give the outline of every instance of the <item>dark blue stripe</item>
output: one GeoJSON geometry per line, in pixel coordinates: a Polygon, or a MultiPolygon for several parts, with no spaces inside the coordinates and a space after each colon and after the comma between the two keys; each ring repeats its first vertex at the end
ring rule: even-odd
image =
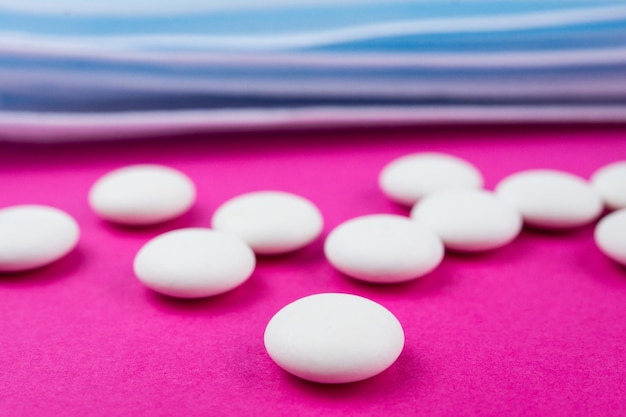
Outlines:
{"type": "Polygon", "coordinates": [[[318,106],[343,106],[341,107],[400,105],[498,105],[594,105],[605,104],[626,105],[626,97],[601,99],[587,99],[573,100],[569,98],[554,97],[543,99],[483,99],[443,98],[435,96],[409,100],[397,99],[386,100],[373,98],[349,99],[325,98],[287,98],[244,96],[195,95],[173,95],[158,94],[150,95],[115,97],[104,96],[86,102],[80,97],[73,98],[66,96],[62,97],[54,95],[33,97],[28,95],[0,95],[0,110],[9,111],[60,112],[90,113],[115,111],[198,110],[273,108],[300,108],[318,106]]]}

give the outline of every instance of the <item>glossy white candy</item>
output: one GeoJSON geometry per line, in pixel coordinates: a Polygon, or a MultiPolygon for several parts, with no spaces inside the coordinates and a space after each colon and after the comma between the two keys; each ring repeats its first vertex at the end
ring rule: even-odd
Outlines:
{"type": "Polygon", "coordinates": [[[527,224],[534,227],[550,229],[562,229],[580,226],[590,223],[600,215],[603,205],[599,196],[586,181],[579,177],[566,172],[542,169],[540,170],[531,170],[519,172],[503,179],[496,187],[496,192],[500,198],[506,201],[518,210],[527,224]]]}
{"type": "Polygon", "coordinates": [[[163,222],[179,216],[189,210],[195,201],[196,194],[195,185],[184,173],[168,167],[159,165],[134,165],[112,171],[98,179],[92,187],[88,197],[91,208],[100,216],[108,221],[130,225],[148,225],[163,222]]]}
{"type": "Polygon", "coordinates": [[[620,161],[605,166],[596,171],[591,178],[592,187],[598,192],[603,199],[609,209],[615,210],[617,209],[626,208],[626,161],[620,161]]]}
{"type": "Polygon", "coordinates": [[[338,270],[349,276],[366,281],[380,283],[388,283],[405,281],[420,277],[435,269],[440,263],[444,254],[443,245],[440,238],[431,230],[405,217],[394,215],[379,214],[359,217],[343,223],[332,231],[325,242],[324,251],[329,262],[338,270]]]}
{"type": "Polygon", "coordinates": [[[380,373],[393,364],[400,354],[404,345],[404,334],[401,324],[391,312],[376,302],[355,295],[334,293],[324,293],[304,297],[282,308],[268,323],[264,336],[265,347],[271,358],[283,369],[295,375],[308,380],[324,383],[343,383],[356,381],[368,378],[380,373]]]}
{"type": "Polygon", "coordinates": [[[148,287],[158,292],[175,297],[192,298],[211,296],[231,290],[245,282],[251,275],[255,267],[255,256],[251,249],[242,241],[234,235],[203,228],[187,228],[176,230],[159,235],[143,246],[137,254],[134,261],[134,271],[139,280],[148,287]]]}
{"type": "Polygon", "coordinates": [[[604,217],[597,225],[595,231],[595,241],[600,250],[611,259],[623,265],[626,265],[626,209],[620,209],[604,217]]]}
{"type": "Polygon", "coordinates": [[[415,205],[411,212],[411,216],[414,220],[431,228],[442,240],[446,248],[461,251],[480,251],[494,249],[505,245],[512,241],[520,232],[522,225],[522,219],[517,211],[490,192],[482,190],[449,190],[427,196],[415,205]]]}
{"type": "Polygon", "coordinates": [[[306,246],[319,236],[323,227],[323,219],[321,213],[313,203],[302,197],[290,193],[277,191],[260,191],[240,195],[226,202],[217,209],[212,219],[212,227],[217,230],[233,233],[242,239],[258,254],[269,255],[290,252],[306,246]]]}
{"type": "Polygon", "coordinates": [[[400,204],[411,206],[423,197],[434,192],[455,188],[481,188],[483,184],[482,174],[469,162],[454,156],[440,153],[424,152],[404,156],[391,161],[381,172],[379,179],[379,185],[384,194],[391,200],[400,204]]]}
{"type": "Polygon", "coordinates": [[[71,216],[61,210],[51,207],[39,205],[21,205],[0,209],[0,272],[13,272],[27,270],[43,266],[60,259],[74,249],[78,242],[80,233],[79,226],[71,216]]]}

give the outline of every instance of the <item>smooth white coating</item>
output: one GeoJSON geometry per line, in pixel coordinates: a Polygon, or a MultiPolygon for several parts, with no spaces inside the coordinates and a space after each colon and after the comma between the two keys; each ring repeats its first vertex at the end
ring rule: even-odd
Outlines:
{"type": "Polygon", "coordinates": [[[431,228],[442,240],[446,248],[459,251],[480,251],[493,249],[506,245],[517,237],[521,230],[522,224],[522,218],[516,210],[492,193],[484,190],[449,190],[427,196],[413,207],[410,215],[414,220],[431,228]]]}
{"type": "Polygon", "coordinates": [[[393,364],[402,351],[404,344],[404,334],[401,324],[391,312],[378,303],[356,295],[336,293],[323,293],[304,297],[284,307],[274,315],[267,325],[264,336],[265,347],[271,358],[283,369],[301,378],[322,383],[346,383],[365,379],[378,374],[393,364]]]}
{"type": "Polygon", "coordinates": [[[389,199],[400,204],[411,206],[426,195],[442,190],[460,188],[481,188],[484,182],[482,175],[478,169],[468,162],[455,156],[441,153],[424,152],[403,156],[392,161],[384,167],[379,176],[379,185],[382,191],[389,199]]]}
{"type": "Polygon", "coordinates": [[[197,298],[215,295],[231,290],[245,282],[254,271],[256,261],[253,251],[235,235],[203,228],[187,228],[171,231],[157,236],[144,245],[137,254],[134,261],[134,272],[138,279],[149,288],[166,295],[184,298],[197,298]]]}
{"type": "Polygon", "coordinates": [[[595,241],[599,249],[608,257],[621,264],[626,266],[626,209],[621,209],[604,216],[596,226],[594,235],[595,241]]]}
{"type": "Polygon", "coordinates": [[[14,272],[27,270],[43,266],[58,260],[73,250],[78,243],[80,232],[79,226],[70,215],[56,208],[40,205],[21,205],[4,208],[0,210],[0,272],[14,272]]]}
{"type": "Polygon", "coordinates": [[[302,248],[317,238],[323,230],[323,219],[321,213],[313,203],[303,197],[290,193],[278,191],[259,191],[244,194],[236,197],[222,204],[215,212],[212,219],[212,227],[217,230],[234,233],[246,242],[256,254],[269,255],[285,253],[302,248]]]}
{"type": "Polygon", "coordinates": [[[359,217],[346,221],[335,228],[326,239],[324,250],[327,259],[336,269],[352,277],[369,282],[384,283],[402,282],[420,277],[430,272],[440,264],[444,255],[444,248],[440,238],[432,230],[405,217],[394,215],[380,214],[359,217]]]}
{"type": "Polygon", "coordinates": [[[167,221],[179,216],[188,211],[195,202],[196,194],[196,189],[192,180],[180,171],[165,166],[145,164],[128,166],[109,172],[97,180],[90,190],[88,198],[92,210],[102,218],[112,222],[129,225],[148,225],[167,221]]]}
{"type": "Polygon", "coordinates": [[[517,209],[521,214],[526,224],[539,228],[554,229],[565,229],[585,225],[596,219],[602,211],[603,205],[600,197],[584,179],[569,173],[561,171],[541,169],[518,172],[503,179],[497,186],[495,191],[497,195],[517,209]]]}
{"type": "Polygon", "coordinates": [[[619,161],[607,165],[597,170],[592,176],[590,181],[593,187],[602,198],[609,209],[614,210],[626,208],[626,161],[619,161]]]}

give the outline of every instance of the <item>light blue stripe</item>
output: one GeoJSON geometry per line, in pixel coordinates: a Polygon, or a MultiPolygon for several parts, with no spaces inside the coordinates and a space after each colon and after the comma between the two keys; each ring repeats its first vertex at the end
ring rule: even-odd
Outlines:
{"type": "MultiPolygon", "coordinates": [[[[599,70],[623,68],[626,64],[582,65],[570,65],[565,67],[509,68],[467,68],[463,67],[447,68],[412,68],[402,67],[394,68],[306,67],[288,67],[274,66],[252,67],[248,65],[232,66],[150,64],[150,63],[102,61],[91,59],[56,59],[37,57],[11,56],[0,56],[0,69],[26,72],[31,71],[54,72],[73,71],[85,75],[103,73],[122,75],[139,75],[164,77],[165,82],[168,77],[190,79],[215,78],[239,78],[244,82],[250,79],[283,79],[288,80],[314,78],[336,79],[362,77],[399,79],[445,77],[453,75],[459,75],[481,79],[498,76],[519,76],[535,74],[565,74],[588,73],[599,70]]],[[[0,77],[0,86],[4,83],[0,77]]],[[[93,83],[98,83],[95,77],[93,83]]]]}
{"type": "MultiPolygon", "coordinates": [[[[498,33],[467,33],[425,34],[382,36],[352,41],[339,41],[306,48],[297,48],[302,51],[345,53],[406,53],[417,54],[421,52],[442,53],[462,52],[466,53],[496,51],[510,52],[521,51],[543,51],[563,49],[600,48],[614,47],[626,45],[626,19],[618,21],[572,26],[561,28],[551,28],[503,31],[498,33]]],[[[205,47],[201,42],[192,46],[184,42],[170,46],[155,39],[133,51],[175,53],[188,52],[219,52],[223,49],[213,43],[205,47]]]]}
{"type": "Polygon", "coordinates": [[[0,10],[0,30],[11,31],[39,34],[77,36],[129,35],[146,34],[201,34],[224,35],[269,34],[276,35],[287,33],[329,29],[399,20],[483,16],[559,10],[571,10],[577,7],[591,7],[617,5],[624,5],[623,1],[573,1],[469,2],[458,2],[446,1],[438,3],[408,2],[366,5],[361,4],[347,5],[307,7],[203,13],[168,16],[79,16],[61,13],[52,15],[46,14],[20,13],[0,10]]]}

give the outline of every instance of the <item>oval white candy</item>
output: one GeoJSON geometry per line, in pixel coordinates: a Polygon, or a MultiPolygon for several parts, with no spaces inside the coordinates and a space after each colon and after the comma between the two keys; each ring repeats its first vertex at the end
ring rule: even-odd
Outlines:
{"type": "Polygon", "coordinates": [[[165,166],[145,164],[125,167],[109,172],[97,180],[90,190],[88,198],[91,209],[101,217],[109,221],[129,225],[148,225],[167,221],[179,216],[188,211],[195,201],[196,195],[195,186],[191,179],[181,172],[165,166]]]}
{"type": "Polygon", "coordinates": [[[13,272],[27,270],[43,266],[55,261],[61,258],[73,250],[78,243],[80,232],[79,226],[71,216],[61,210],[51,207],[39,205],[21,205],[0,209],[0,272],[13,272]]]}
{"type": "Polygon", "coordinates": [[[626,161],[619,161],[605,166],[596,171],[592,176],[590,180],[593,188],[598,192],[603,199],[609,209],[615,210],[617,209],[626,208],[626,161]]]}
{"type": "Polygon", "coordinates": [[[431,228],[442,240],[446,248],[461,251],[480,251],[493,249],[506,245],[521,233],[522,219],[517,211],[488,191],[480,190],[451,190],[429,195],[414,206],[411,212],[411,216],[414,220],[431,228]]]}
{"type": "Polygon", "coordinates": [[[426,195],[439,191],[456,188],[481,188],[483,184],[483,177],[479,170],[467,161],[454,156],[440,153],[425,152],[403,156],[392,161],[383,168],[379,177],[379,185],[384,194],[391,200],[400,204],[411,206],[426,195]]]}
{"type": "Polygon", "coordinates": [[[404,345],[404,334],[401,324],[391,312],[376,302],[355,295],[335,293],[324,293],[304,297],[286,306],[273,316],[266,328],[264,336],[265,347],[271,358],[283,369],[301,378],[322,383],[344,383],[357,381],[377,375],[393,364],[400,354],[404,345]]]}
{"type": "Polygon", "coordinates": [[[432,271],[441,263],[444,253],[443,245],[440,238],[431,230],[405,217],[381,214],[358,217],[343,223],[332,231],[325,242],[324,251],[329,262],[338,270],[349,276],[366,281],[380,283],[389,283],[405,281],[420,277],[432,271]]]}
{"type": "Polygon", "coordinates": [[[289,193],[277,191],[260,191],[240,195],[222,204],[215,212],[212,219],[212,225],[213,229],[234,233],[246,242],[256,254],[270,255],[290,252],[301,248],[310,243],[320,235],[323,227],[323,219],[321,213],[313,203],[302,197],[289,193]]]}
{"type": "Polygon", "coordinates": [[[518,210],[527,224],[534,227],[552,229],[562,229],[580,226],[590,223],[600,215],[603,205],[599,196],[586,181],[579,177],[566,172],[551,170],[540,169],[519,172],[503,179],[496,187],[496,194],[518,210]]]}
{"type": "Polygon", "coordinates": [[[203,228],[187,228],[171,231],[157,236],[144,245],[137,254],[134,261],[134,271],[138,279],[149,288],[166,295],[184,298],[195,298],[215,295],[231,290],[245,282],[253,273],[256,261],[253,252],[245,243],[235,236],[230,234],[203,228]]]}
{"type": "Polygon", "coordinates": [[[610,258],[623,265],[626,265],[626,209],[621,209],[609,214],[600,220],[595,229],[594,237],[597,245],[602,252],[610,258]]]}

